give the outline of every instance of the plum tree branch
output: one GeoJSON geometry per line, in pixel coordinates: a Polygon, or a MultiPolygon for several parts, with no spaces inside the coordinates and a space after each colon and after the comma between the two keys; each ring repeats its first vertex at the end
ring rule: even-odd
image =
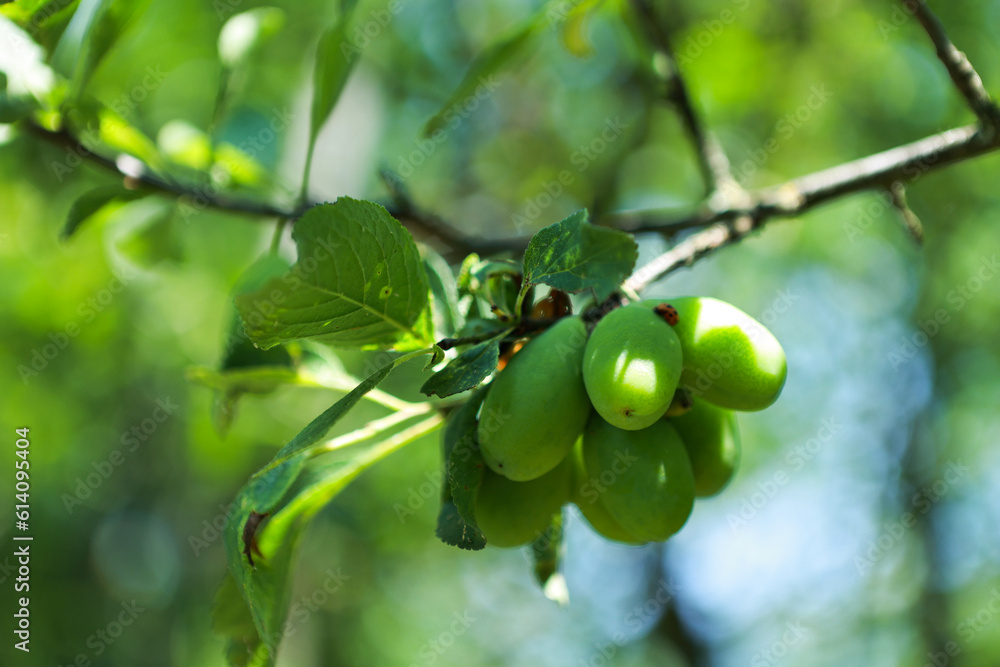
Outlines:
{"type": "Polygon", "coordinates": [[[930,38],[936,50],[937,55],[946,68],[955,86],[965,99],[985,129],[995,133],[1000,127],[1000,109],[988,94],[980,76],[965,54],[957,48],[948,36],[941,21],[929,8],[923,0],[903,0],[903,4],[912,12],[930,38]]]}
{"type": "Polygon", "coordinates": [[[694,227],[705,227],[636,271],[624,284],[637,292],[675,270],[691,264],[707,254],[740,240],[773,219],[798,216],[821,204],[846,195],[874,189],[891,188],[893,184],[913,181],[928,172],[954,163],[996,151],[1000,146],[996,133],[988,133],[975,124],[950,130],[901,146],[795,179],[779,186],[750,193],[752,205],[746,208],[728,208],[714,209],[707,206],[688,216],[665,221],[657,214],[624,215],[622,227],[634,232],[651,231],[674,231],[694,227]]]}
{"type": "MultiPolygon", "coordinates": [[[[307,202],[291,208],[285,208],[267,203],[228,195],[216,188],[180,183],[155,173],[145,167],[140,171],[131,171],[122,167],[118,161],[105,156],[84,145],[82,141],[66,129],[51,130],[27,121],[20,125],[27,134],[58,147],[124,180],[127,186],[144,188],[155,194],[173,197],[200,210],[208,209],[266,219],[286,219],[293,222],[317,202],[307,202]]],[[[494,243],[466,237],[438,217],[418,208],[407,198],[402,198],[392,191],[393,201],[387,207],[390,213],[403,222],[419,239],[438,247],[446,257],[456,258],[475,251],[505,250],[512,245],[502,241],[494,243]]]]}
{"type": "MultiPolygon", "coordinates": [[[[953,82],[975,112],[980,124],[952,129],[900,146],[794,179],[779,186],[748,192],[734,181],[725,153],[700,121],[670,47],[670,38],[650,0],[631,0],[653,50],[664,64],[657,72],[666,86],[665,99],[675,106],[695,147],[709,194],[697,210],[675,217],[663,211],[642,211],[611,213],[597,222],[635,233],[671,234],[691,228],[702,228],[634,273],[625,283],[623,288],[638,291],[666,275],[728,245],[734,244],[772,220],[798,216],[821,204],[854,193],[883,189],[893,193],[911,233],[919,234],[915,216],[907,216],[901,186],[930,171],[995,151],[1000,147],[1000,113],[968,59],[949,40],[940,21],[922,0],[903,0],[930,37],[953,82]]],[[[28,133],[73,153],[137,186],[213,209],[267,219],[298,218],[313,202],[290,209],[235,197],[210,189],[184,185],[146,170],[136,173],[123,169],[119,162],[91,151],[67,130],[52,131],[29,122],[23,124],[28,133]]],[[[385,178],[393,200],[387,208],[419,238],[437,247],[452,261],[470,252],[489,253],[524,250],[528,239],[522,236],[490,239],[466,236],[438,217],[416,207],[398,182],[385,178]]]]}
{"type": "MultiPolygon", "coordinates": [[[[632,232],[655,231],[668,232],[697,227],[705,227],[642,267],[626,280],[622,288],[640,291],[656,280],[717,250],[740,240],[773,219],[797,216],[822,203],[844,195],[879,188],[888,190],[911,235],[920,242],[924,234],[919,221],[906,204],[902,184],[916,179],[928,171],[1000,149],[1000,111],[987,92],[980,77],[968,59],[948,38],[940,21],[922,0],[903,0],[927,32],[955,85],[976,114],[980,124],[952,129],[914,142],[798,178],[780,186],[746,194],[746,206],[723,205],[711,200],[693,214],[665,222],[656,214],[628,214],[619,217],[619,226],[632,232]]],[[[647,0],[635,0],[636,6],[644,5],[647,0]]]]}

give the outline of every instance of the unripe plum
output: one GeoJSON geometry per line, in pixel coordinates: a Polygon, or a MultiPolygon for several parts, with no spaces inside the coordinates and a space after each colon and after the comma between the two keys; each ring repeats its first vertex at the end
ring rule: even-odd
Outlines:
{"type": "Polygon", "coordinates": [[[681,529],[692,511],[694,500],[694,479],[690,461],[678,432],[665,420],[659,420],[648,428],[636,431],[618,429],[595,415],[588,421],[583,438],[583,452],[586,475],[601,483],[600,501],[613,519],[629,534],[641,541],[663,541],[681,529]]]}
{"type": "Polygon", "coordinates": [[[600,501],[600,480],[589,480],[583,459],[582,438],[574,446],[571,456],[573,467],[573,482],[571,490],[570,499],[579,509],[593,530],[607,539],[618,542],[635,545],[644,543],[638,540],[619,525],[600,501]]]}
{"type": "Polygon", "coordinates": [[[500,547],[514,547],[529,543],[547,528],[552,518],[569,499],[572,465],[569,456],[552,470],[540,477],[526,482],[513,481],[486,469],[475,502],[475,515],[477,524],[490,545],[500,547]]]}
{"type": "Polygon", "coordinates": [[[633,430],[644,429],[660,419],[673,399],[682,368],[682,357],[680,343],[671,326],[657,316],[649,306],[629,305],[611,312],[597,323],[587,344],[583,364],[583,377],[587,392],[597,412],[607,421],[620,429],[633,430]]]}
{"type": "Polygon", "coordinates": [[[564,318],[524,346],[497,376],[489,390],[483,405],[477,433],[483,458],[493,471],[515,481],[527,481],[540,477],[554,468],[567,456],[586,423],[590,410],[590,403],[583,383],[581,367],[586,337],[585,324],[578,318],[564,318]]]}
{"type": "Polygon", "coordinates": [[[696,497],[706,497],[716,495],[728,484],[734,474],[740,458],[741,446],[737,420],[734,413],[701,400],[696,402],[689,412],[669,420],[679,434],[690,459],[694,476],[696,497]]]}
{"type": "Polygon", "coordinates": [[[643,301],[639,304],[652,307],[668,303],[677,310],[678,320],[673,328],[683,349],[683,369],[679,383],[695,396],[730,410],[755,411],[768,407],[777,399],[784,385],[787,373],[786,357],[781,345],[767,328],[733,305],[710,297],[681,297],[676,299],[643,301]]]}

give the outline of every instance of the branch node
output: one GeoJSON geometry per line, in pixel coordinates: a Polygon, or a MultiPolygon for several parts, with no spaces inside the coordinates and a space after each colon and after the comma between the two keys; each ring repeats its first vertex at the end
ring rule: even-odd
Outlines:
{"type": "Polygon", "coordinates": [[[924,238],[924,231],[923,226],[918,217],[908,205],[904,182],[897,180],[892,183],[887,189],[890,200],[894,208],[899,213],[899,218],[912,240],[919,246],[923,244],[924,238]]]}

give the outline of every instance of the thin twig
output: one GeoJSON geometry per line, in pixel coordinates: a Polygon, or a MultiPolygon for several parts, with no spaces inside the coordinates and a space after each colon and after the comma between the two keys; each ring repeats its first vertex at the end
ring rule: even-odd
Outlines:
{"type": "Polygon", "coordinates": [[[923,226],[915,212],[910,208],[908,203],[904,184],[897,181],[888,188],[888,193],[891,202],[899,214],[902,224],[912,238],[918,245],[922,245],[924,237],[923,226]]]}
{"type": "MultiPolygon", "coordinates": [[[[145,169],[140,173],[125,173],[117,162],[88,148],[68,130],[49,130],[28,121],[20,126],[29,134],[61,148],[116,176],[135,184],[140,184],[153,193],[173,197],[199,210],[209,209],[270,219],[277,218],[293,222],[318,202],[306,202],[296,207],[286,208],[227,195],[215,189],[195,184],[187,185],[175,182],[145,169]]],[[[467,238],[438,217],[421,210],[408,201],[404,206],[398,200],[387,207],[388,211],[407,225],[417,238],[436,246],[450,260],[476,250],[501,251],[522,246],[519,239],[481,242],[474,238],[467,238]]]]}
{"type": "Polygon", "coordinates": [[[560,318],[536,317],[523,317],[516,325],[505,331],[490,331],[458,338],[442,338],[437,344],[441,349],[446,350],[461,346],[481,343],[496,338],[502,334],[504,335],[504,340],[515,340],[528,334],[544,330],[553,325],[560,318]]]}
{"type": "Polygon", "coordinates": [[[691,141],[695,147],[700,169],[705,180],[708,197],[720,198],[727,206],[740,200],[744,191],[732,175],[730,163],[721,146],[716,139],[704,126],[696,110],[687,86],[674,55],[669,34],[650,0],[633,0],[633,5],[659,62],[657,73],[664,81],[666,88],[666,100],[674,106],[691,141]]]}
{"type": "MultiPolygon", "coordinates": [[[[1000,149],[998,126],[1000,115],[967,58],[949,40],[937,18],[921,0],[905,0],[933,41],[954,82],[978,115],[981,125],[955,128],[917,141],[795,179],[777,187],[750,192],[739,190],[741,197],[714,197],[730,175],[725,157],[701,125],[669,49],[669,40],[648,0],[633,0],[656,48],[672,69],[673,92],[671,98],[678,107],[686,128],[697,148],[701,167],[714,191],[697,211],[674,218],[662,211],[643,211],[612,214],[595,222],[635,233],[650,232],[665,234],[691,228],[704,228],[639,271],[626,282],[626,288],[639,291],[657,279],[743,237],[775,218],[798,216],[823,203],[857,192],[890,188],[894,182],[910,182],[930,171],[1000,149]]],[[[462,235],[434,215],[418,210],[409,199],[396,194],[388,210],[411,228],[449,247],[441,253],[453,260],[472,250],[485,254],[523,250],[529,239],[520,236],[496,239],[478,239],[462,235]]],[[[291,210],[195,190],[165,180],[147,171],[138,176],[142,185],[165,194],[200,199],[201,207],[270,218],[297,218],[307,207],[291,210]]],[[[90,151],[66,131],[50,131],[29,123],[25,125],[29,133],[62,147],[134,183],[136,175],[124,173],[114,161],[90,151]]]]}
{"type": "Polygon", "coordinates": [[[903,183],[917,179],[926,173],[953,163],[995,151],[1000,147],[1000,139],[996,133],[987,134],[975,124],[946,131],[915,142],[799,178],[779,186],[750,194],[756,203],[749,208],[700,211],[686,218],[671,220],[633,218],[629,227],[635,231],[651,231],[681,227],[690,224],[707,226],[641,268],[626,281],[626,286],[637,291],[677,269],[689,265],[706,255],[741,239],[773,219],[797,216],[823,203],[848,194],[888,187],[895,181],[903,183]]]}
{"type": "Polygon", "coordinates": [[[930,38],[935,47],[938,57],[945,66],[953,82],[978,118],[983,127],[995,133],[1000,127],[1000,109],[988,94],[981,78],[964,53],[959,50],[949,38],[940,20],[930,9],[923,0],[903,0],[903,4],[912,12],[930,38]]]}

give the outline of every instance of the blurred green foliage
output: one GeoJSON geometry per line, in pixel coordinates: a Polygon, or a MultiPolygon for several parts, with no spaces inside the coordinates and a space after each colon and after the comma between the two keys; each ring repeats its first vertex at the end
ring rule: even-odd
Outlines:
{"type": "MultiPolygon", "coordinates": [[[[993,666],[1000,660],[1000,464],[997,248],[999,158],[993,155],[920,176],[908,194],[926,229],[926,246],[915,249],[883,197],[869,193],[838,201],[795,221],[781,222],[650,289],[649,295],[706,294],[732,302],[769,325],[787,349],[790,369],[785,395],[770,411],[741,418],[745,460],[729,490],[702,505],[666,551],[609,546],[571,518],[567,527],[569,610],[544,600],[520,551],[459,552],[434,538],[440,478],[438,438],[416,442],[357,479],[312,525],[301,558],[282,665],[682,665],[677,622],[713,665],[924,665],[954,642],[947,664],[993,666]],[[949,461],[969,468],[955,483],[943,481],[949,461]],[[896,529],[907,511],[921,517],[921,529],[896,529]]],[[[68,243],[59,238],[76,198],[115,180],[64,149],[0,124],[1,421],[7,429],[0,496],[12,498],[14,427],[32,428],[32,654],[20,655],[6,631],[3,664],[222,665],[224,642],[211,631],[211,595],[226,571],[220,526],[239,487],[283,444],[342,393],[300,386],[243,398],[226,437],[213,428],[213,391],[185,381],[186,368],[219,364],[230,323],[229,295],[240,274],[268,248],[273,225],[259,217],[185,208],[169,197],[116,202],[85,222],[68,243]]],[[[345,195],[385,200],[377,169],[396,170],[415,199],[472,238],[527,235],[585,206],[595,213],[639,207],[691,208],[704,193],[695,160],[675,114],[654,99],[620,0],[578,3],[592,13],[568,16],[534,36],[522,55],[461,101],[437,140],[422,129],[448,102],[472,59],[542,7],[526,0],[416,4],[361,0],[347,35],[359,58],[331,117],[319,133],[308,191],[318,201],[345,195]]],[[[749,187],[769,185],[971,121],[916,21],[898,3],[686,0],[670,3],[679,61],[707,124],[718,134],[740,181],[749,187]]],[[[250,200],[295,206],[307,151],[315,45],[344,12],[340,3],[281,1],[282,26],[244,52],[226,77],[216,52],[223,20],[263,2],[141,2],[87,79],[84,94],[109,108],[99,117],[104,138],[164,161],[166,174],[191,188],[213,185],[250,200]]],[[[1000,85],[1000,2],[980,0],[934,7],[993,91],[1000,85]]],[[[69,77],[79,66],[83,20],[99,3],[54,3],[44,42],[53,71],[69,77]]],[[[381,388],[415,401],[426,375],[414,364],[399,368],[381,388]]],[[[5,628],[11,628],[13,547],[0,548],[5,628]]],[[[387,411],[364,402],[337,427],[346,432],[387,411]]],[[[339,353],[346,371],[360,376],[371,355],[339,353]]],[[[658,239],[641,239],[640,264],[664,247],[658,239]]],[[[9,512],[0,524],[8,546],[15,529],[9,512]]]]}

